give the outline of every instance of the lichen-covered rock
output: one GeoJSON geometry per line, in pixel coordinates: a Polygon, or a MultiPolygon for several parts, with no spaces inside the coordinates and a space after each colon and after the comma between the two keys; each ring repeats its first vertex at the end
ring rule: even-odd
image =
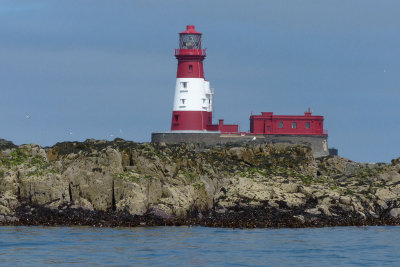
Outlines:
{"type": "Polygon", "coordinates": [[[390,210],[390,216],[397,219],[398,218],[400,217],[400,208],[394,208],[390,210]]]}
{"type": "Polygon", "coordinates": [[[172,145],[160,144],[141,144],[117,139],[112,142],[101,140],[87,140],[83,142],[65,142],[46,148],[35,145],[15,146],[9,143],[0,144],[0,224],[100,224],[133,226],[137,225],[194,224],[213,226],[248,227],[288,226],[294,227],[333,225],[400,224],[400,162],[397,158],[390,164],[363,164],[335,156],[314,159],[311,149],[307,146],[283,144],[251,144],[243,146],[228,145],[211,147],[191,144],[172,145]]]}
{"type": "Polygon", "coordinates": [[[399,196],[388,189],[384,188],[378,188],[375,193],[376,197],[380,199],[381,200],[386,201],[384,202],[390,201],[399,197],[399,196]]]}

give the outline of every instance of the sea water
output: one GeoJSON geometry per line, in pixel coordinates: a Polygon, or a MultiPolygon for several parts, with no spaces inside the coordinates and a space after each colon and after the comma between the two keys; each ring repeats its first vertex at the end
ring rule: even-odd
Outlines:
{"type": "Polygon", "coordinates": [[[108,265],[119,266],[278,266],[400,266],[400,227],[345,227],[294,229],[228,229],[197,227],[105,228],[83,227],[0,227],[0,266],[35,266],[50,265],[69,266],[73,265],[80,266],[88,265],[95,266],[108,265]]]}

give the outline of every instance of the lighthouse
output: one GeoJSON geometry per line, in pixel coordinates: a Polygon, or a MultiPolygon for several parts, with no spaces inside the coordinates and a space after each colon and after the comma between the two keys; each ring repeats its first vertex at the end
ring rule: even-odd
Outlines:
{"type": "Polygon", "coordinates": [[[327,145],[328,133],[323,127],[324,116],[312,115],[310,108],[302,115],[276,115],[272,112],[261,112],[261,115],[250,115],[250,132],[240,132],[238,124],[225,124],[223,119],[219,119],[217,124],[213,124],[213,102],[214,90],[210,88],[210,84],[204,76],[203,62],[206,56],[206,50],[202,48],[202,34],[194,29],[194,25],[188,25],[185,31],[179,33],[179,48],[175,49],[175,56],[178,62],[175,91],[170,132],[160,132],[152,133],[152,142],[173,144],[182,143],[200,143],[208,145],[235,143],[242,144],[249,143],[284,143],[308,145],[312,148],[315,157],[328,156],[330,152],[327,145]]]}
{"type": "Polygon", "coordinates": [[[171,129],[173,131],[203,131],[212,130],[212,103],[213,91],[210,87],[210,82],[204,79],[203,61],[206,56],[206,50],[202,48],[202,34],[194,29],[194,25],[188,25],[185,31],[179,33],[179,48],[175,50],[175,56],[178,61],[177,75],[173,107],[171,129]]]}

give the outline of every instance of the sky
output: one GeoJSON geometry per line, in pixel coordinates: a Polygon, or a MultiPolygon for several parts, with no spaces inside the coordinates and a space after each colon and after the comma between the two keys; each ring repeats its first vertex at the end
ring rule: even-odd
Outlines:
{"type": "Polygon", "coordinates": [[[400,15],[400,0],[371,1],[365,0],[310,0],[306,1],[236,0],[170,1],[92,0],[25,0],[0,0],[0,137],[18,144],[31,143],[49,146],[62,141],[83,141],[89,138],[112,140],[117,137],[140,142],[150,142],[151,132],[169,131],[175,85],[177,63],[173,52],[178,46],[178,34],[189,25],[195,25],[197,30],[203,33],[203,45],[207,50],[207,57],[204,63],[205,76],[215,90],[214,107],[214,119],[224,118],[226,123],[239,123],[241,131],[249,131],[249,114],[259,114],[263,111],[284,115],[301,115],[309,106],[315,115],[324,115],[324,128],[329,131],[328,146],[337,148],[341,156],[360,162],[387,162],[400,156],[400,15]]]}

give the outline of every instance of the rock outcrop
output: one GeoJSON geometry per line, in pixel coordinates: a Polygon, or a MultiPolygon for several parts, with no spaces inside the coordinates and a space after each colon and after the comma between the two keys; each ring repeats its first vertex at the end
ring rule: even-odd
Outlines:
{"type": "Polygon", "coordinates": [[[117,138],[114,142],[89,140],[82,142],[64,142],[45,148],[35,145],[16,146],[11,143],[0,141],[0,225],[94,225],[103,226],[174,225],[199,225],[225,227],[302,227],[315,226],[400,224],[400,158],[393,160],[391,164],[362,164],[335,156],[315,159],[310,148],[301,145],[263,144],[240,146],[229,145],[209,147],[198,145],[172,145],[128,142],[117,138]]]}

